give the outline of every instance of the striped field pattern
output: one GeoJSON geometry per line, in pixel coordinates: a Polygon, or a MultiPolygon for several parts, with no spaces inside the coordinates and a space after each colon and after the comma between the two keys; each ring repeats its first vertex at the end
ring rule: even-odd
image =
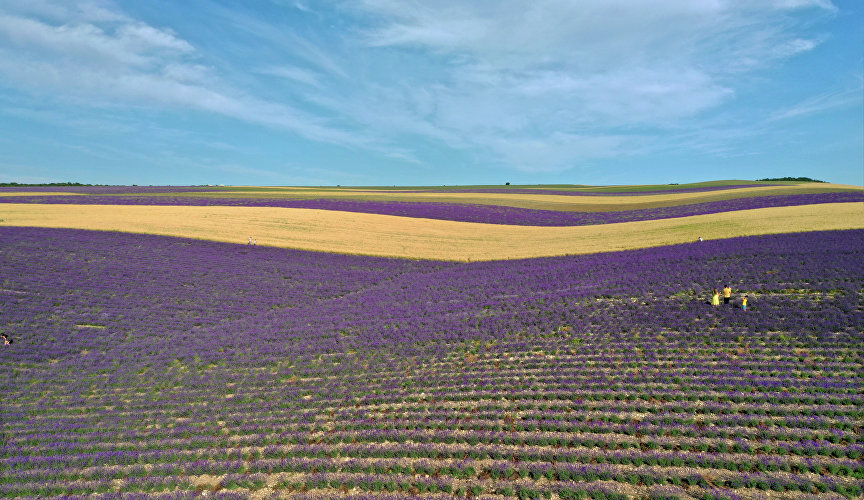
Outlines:
{"type": "MultiPolygon", "coordinates": [[[[0,202],[0,330],[14,341],[0,349],[0,498],[549,498],[667,499],[860,498],[864,489],[864,348],[864,229],[855,229],[860,201],[762,208],[810,212],[808,225],[821,210],[850,224],[842,230],[814,231],[815,226],[783,226],[772,234],[740,236],[730,232],[736,211],[624,224],[694,224],[699,216],[716,218],[696,227],[705,242],[692,237],[628,250],[609,251],[620,223],[566,228],[473,224],[526,230],[596,230],[607,246],[601,253],[468,262],[464,259],[402,259],[264,246],[242,244],[139,233],[129,225],[110,231],[38,226],[33,208],[98,209],[104,205],[0,202]],[[732,288],[730,302],[711,306],[712,289],[732,288]],[[14,217],[35,217],[17,225],[14,217]]],[[[114,210],[154,210],[167,226],[180,223],[158,209],[292,210],[284,207],[181,206],[115,205],[114,210]]],[[[387,218],[390,231],[408,240],[396,222],[410,217],[353,213],[387,218]]]]}

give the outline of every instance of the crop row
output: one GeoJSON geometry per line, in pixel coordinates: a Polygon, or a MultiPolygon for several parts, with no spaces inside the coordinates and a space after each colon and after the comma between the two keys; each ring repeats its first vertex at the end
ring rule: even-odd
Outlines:
{"type": "Polygon", "coordinates": [[[572,211],[543,210],[479,204],[397,201],[369,201],[334,199],[285,199],[281,198],[265,199],[259,198],[171,196],[6,196],[0,197],[0,203],[132,205],[207,206],[270,207],[295,208],[379,214],[406,217],[479,223],[536,226],[579,226],[674,218],[760,208],[864,201],[864,194],[852,191],[768,196],[750,196],[724,200],[645,209],[582,212],[572,211]]]}
{"type": "Polygon", "coordinates": [[[864,312],[864,231],[750,238],[613,254],[494,263],[454,264],[325,255],[146,236],[0,227],[0,263],[7,272],[0,282],[0,328],[16,341],[0,352],[0,388],[7,397],[1,406],[0,491],[5,496],[128,495],[222,493],[303,496],[508,496],[625,495],[636,498],[754,496],[764,488],[785,496],[858,495],[861,478],[864,383],[861,379],[864,312]],[[728,281],[739,294],[751,293],[751,310],[705,305],[705,291],[728,281]]]}

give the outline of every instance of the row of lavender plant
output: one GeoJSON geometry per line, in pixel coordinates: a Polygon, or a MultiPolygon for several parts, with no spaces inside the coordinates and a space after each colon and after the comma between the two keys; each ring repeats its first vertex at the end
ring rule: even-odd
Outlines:
{"type": "Polygon", "coordinates": [[[861,492],[862,356],[862,231],[746,238],[612,254],[505,262],[458,264],[338,256],[136,235],[3,227],[0,260],[8,271],[2,282],[0,327],[17,342],[0,352],[0,387],[10,403],[2,405],[3,445],[0,456],[0,494],[8,496],[222,492],[327,496],[448,495],[674,498],[750,497],[769,489],[786,496],[855,495],[861,492]],[[708,290],[728,281],[736,291],[730,306],[706,305],[708,290]],[[751,296],[750,311],[734,307],[744,292],[751,296]]]}
{"type": "MultiPolygon", "coordinates": [[[[679,193],[705,192],[756,187],[782,186],[782,184],[762,183],[757,184],[751,183],[743,183],[739,184],[732,184],[709,186],[687,187],[673,187],[676,185],[667,185],[645,186],[637,188],[630,186],[594,186],[576,187],[572,189],[555,189],[542,187],[526,188],[514,187],[492,188],[475,187],[469,188],[453,188],[439,189],[431,188],[423,189],[399,190],[399,192],[418,193],[430,192],[451,193],[538,194],[588,196],[634,196],[679,193]]],[[[377,192],[389,192],[381,190],[377,192]]]]}
{"type": "Polygon", "coordinates": [[[827,193],[771,196],[753,196],[728,200],[635,210],[582,212],[528,209],[493,205],[460,204],[427,202],[373,201],[327,199],[298,200],[282,199],[194,197],[172,196],[147,197],[117,196],[12,196],[0,197],[0,203],[81,204],[120,205],[219,206],[299,208],[381,214],[395,216],[496,224],[539,226],[577,226],[639,221],[682,217],[761,208],[831,203],[858,202],[864,201],[864,192],[827,193]]]}
{"type": "Polygon", "coordinates": [[[85,186],[58,186],[0,186],[0,193],[41,192],[77,193],[85,195],[113,195],[136,194],[152,194],[198,192],[219,191],[220,188],[209,186],[132,186],[125,185],[85,186]]]}
{"type": "MultiPolygon", "coordinates": [[[[489,188],[477,187],[455,188],[437,188],[384,190],[372,188],[365,189],[366,192],[397,193],[494,193],[541,194],[592,196],[613,196],[697,192],[703,192],[754,187],[776,186],[781,185],[768,183],[752,184],[745,183],[713,186],[669,188],[665,186],[646,187],[637,191],[624,189],[618,190],[614,187],[603,187],[599,186],[565,190],[558,190],[540,187],[534,188],[489,188]]],[[[211,192],[244,190],[244,188],[205,186],[118,186],[0,186],[0,193],[31,192],[35,191],[50,192],[68,192],[95,195],[185,193],[186,192],[211,192]]],[[[252,192],[266,192],[266,190],[253,190],[252,192]]]]}

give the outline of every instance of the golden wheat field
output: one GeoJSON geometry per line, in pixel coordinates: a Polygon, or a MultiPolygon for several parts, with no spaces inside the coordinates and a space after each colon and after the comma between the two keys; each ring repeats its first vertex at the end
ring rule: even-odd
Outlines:
{"type": "Polygon", "coordinates": [[[692,242],[698,238],[713,239],[776,233],[864,228],[864,203],[856,202],[754,209],[677,218],[586,226],[562,227],[513,226],[412,218],[362,213],[270,207],[74,205],[32,204],[4,204],[0,210],[0,225],[69,228],[143,233],[240,243],[245,243],[251,235],[260,245],[342,253],[462,261],[494,260],[602,252],[692,242]]]}

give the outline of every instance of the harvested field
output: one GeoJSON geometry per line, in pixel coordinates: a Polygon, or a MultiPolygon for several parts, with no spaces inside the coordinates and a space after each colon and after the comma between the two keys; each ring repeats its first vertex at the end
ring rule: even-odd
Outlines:
{"type": "Polygon", "coordinates": [[[375,201],[356,199],[305,199],[171,196],[147,196],[125,195],[121,197],[101,195],[71,196],[14,196],[0,197],[0,203],[116,205],[219,206],[300,208],[392,215],[407,217],[493,224],[532,226],[578,226],[674,218],[760,208],[864,201],[864,192],[845,191],[841,192],[736,198],[721,201],[624,211],[580,212],[552,210],[540,210],[492,205],[462,204],[433,202],[375,201]]]}
{"type": "Polygon", "coordinates": [[[864,203],[832,203],[827,204],[757,209],[677,218],[590,226],[558,227],[507,226],[388,216],[384,215],[316,210],[261,207],[125,206],[86,205],[6,204],[0,206],[0,225],[88,229],[155,234],[240,243],[245,243],[251,234],[261,245],[343,253],[461,261],[507,259],[614,251],[691,242],[700,237],[711,239],[792,232],[864,228],[864,203]]]}

